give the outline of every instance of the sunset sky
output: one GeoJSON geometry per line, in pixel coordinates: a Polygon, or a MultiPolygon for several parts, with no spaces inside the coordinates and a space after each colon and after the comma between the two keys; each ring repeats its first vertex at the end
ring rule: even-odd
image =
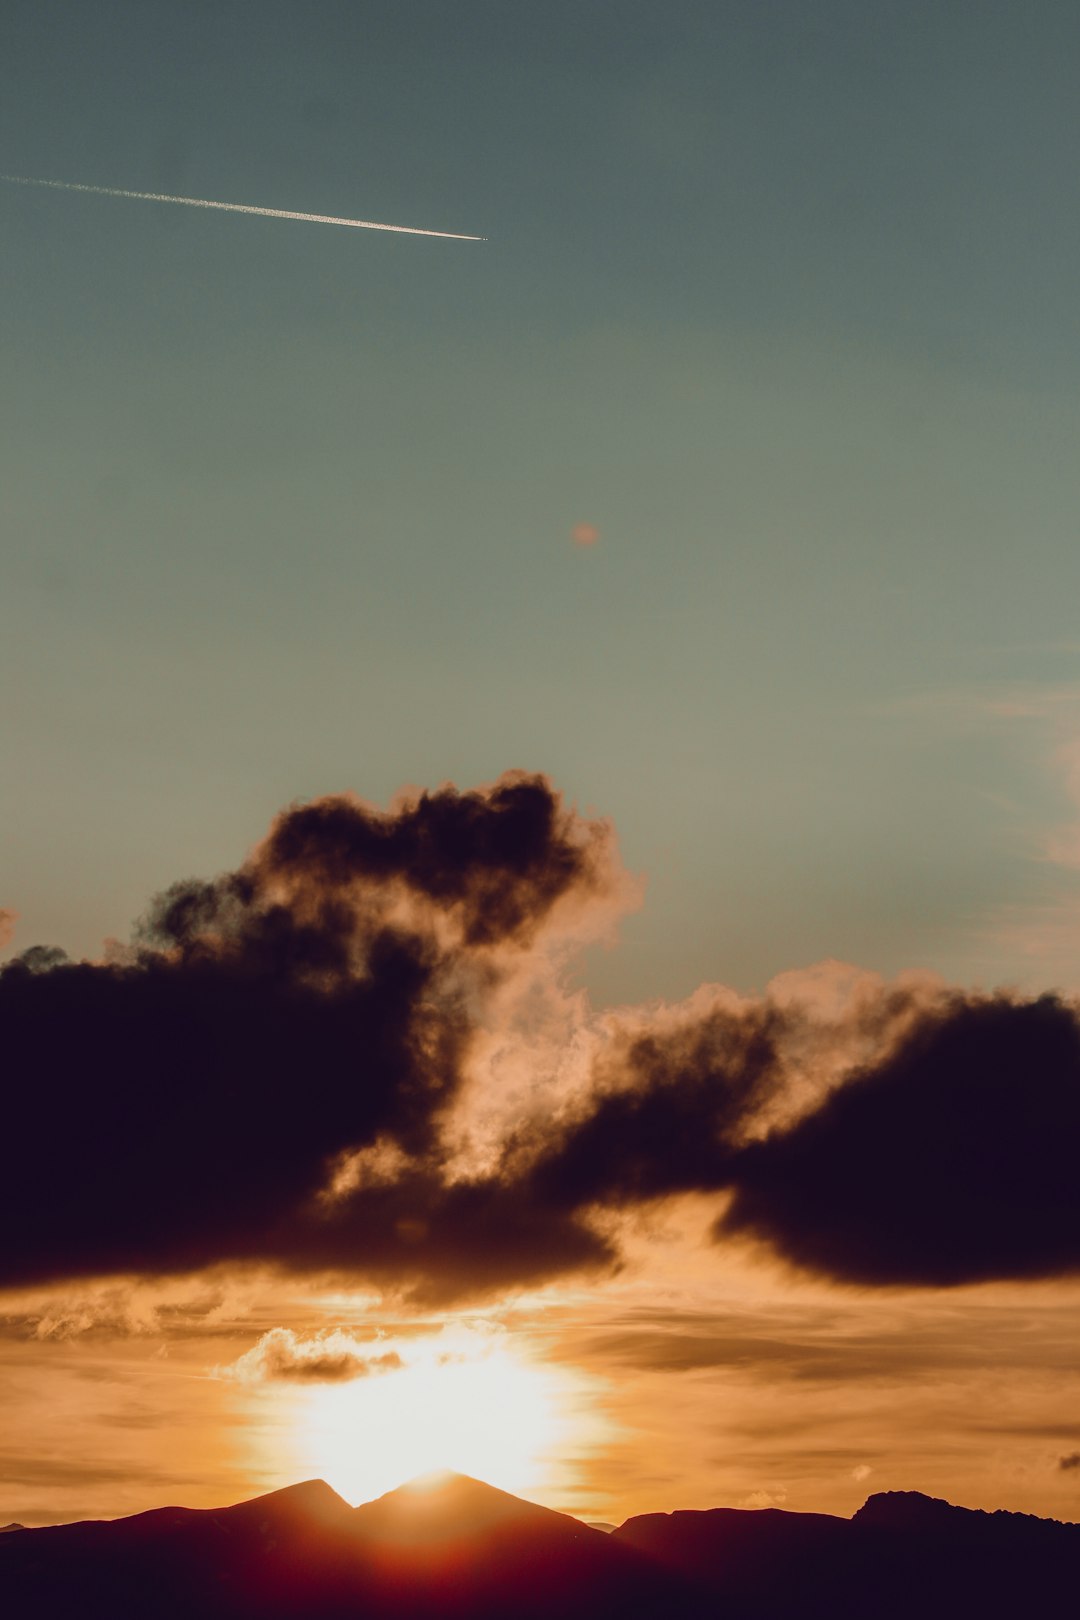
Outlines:
{"type": "Polygon", "coordinates": [[[920,1489],[961,1503],[1080,1518],[1080,657],[1079,12],[1060,0],[289,0],[5,0],[0,37],[0,173],[483,236],[445,241],[0,182],[0,707],[4,776],[0,861],[0,1525],[220,1503],[319,1474],[354,1502],[446,1466],[590,1518],[717,1504],[852,1512],[872,1490],[920,1489]]]}

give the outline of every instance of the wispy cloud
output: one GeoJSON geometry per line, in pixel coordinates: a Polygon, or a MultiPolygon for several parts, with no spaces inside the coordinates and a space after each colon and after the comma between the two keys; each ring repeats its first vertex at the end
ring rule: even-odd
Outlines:
{"type": "Polygon", "coordinates": [[[1029,740],[1036,750],[1036,789],[1042,799],[1053,793],[1061,807],[1056,815],[1027,814],[1026,852],[1032,864],[1032,897],[1026,901],[1014,900],[994,908],[987,920],[986,935],[995,945],[1032,962],[1047,979],[1072,987],[1080,977],[1080,778],[1080,684],[1066,682],[1046,685],[1021,685],[986,698],[985,711],[993,720],[1029,740]]]}
{"type": "Polygon", "coordinates": [[[980,795],[988,817],[993,815],[1001,854],[1014,862],[1011,894],[989,902],[981,916],[971,922],[971,936],[978,944],[979,970],[990,978],[1025,981],[1027,964],[1044,982],[1072,989],[1080,980],[1080,751],[1080,682],[1066,679],[1040,682],[1025,680],[946,688],[908,695],[873,709],[879,715],[915,728],[919,739],[976,739],[1001,751],[1002,790],[980,795]]]}
{"type": "Polygon", "coordinates": [[[246,1318],[254,1282],[241,1283],[236,1277],[220,1284],[212,1279],[182,1278],[144,1282],[133,1279],[9,1293],[6,1297],[7,1309],[0,1316],[0,1338],[61,1343],[74,1340],[114,1341],[133,1338],[159,1338],[166,1340],[233,1336],[239,1319],[246,1318]]]}

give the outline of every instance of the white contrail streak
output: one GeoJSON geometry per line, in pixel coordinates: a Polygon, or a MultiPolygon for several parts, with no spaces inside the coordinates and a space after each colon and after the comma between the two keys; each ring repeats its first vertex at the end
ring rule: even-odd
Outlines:
{"type": "Polygon", "coordinates": [[[73,192],[181,205],[271,218],[459,240],[484,241],[485,237],[416,228],[341,217],[139,191],[52,180],[0,174],[0,181],[26,186],[35,186],[73,192]]]}

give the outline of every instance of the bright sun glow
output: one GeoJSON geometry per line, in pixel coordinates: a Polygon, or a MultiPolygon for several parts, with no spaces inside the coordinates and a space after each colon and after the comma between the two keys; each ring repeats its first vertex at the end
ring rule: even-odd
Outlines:
{"type": "Polygon", "coordinates": [[[441,1335],[429,1343],[414,1341],[404,1348],[405,1367],[343,1383],[315,1385],[288,1393],[290,1442],[298,1477],[319,1476],[353,1504],[369,1500],[416,1476],[447,1470],[468,1474],[518,1495],[558,1484],[561,1459],[581,1428],[574,1414],[575,1391],[564,1373],[521,1359],[500,1341],[464,1330],[459,1335],[441,1335]]]}

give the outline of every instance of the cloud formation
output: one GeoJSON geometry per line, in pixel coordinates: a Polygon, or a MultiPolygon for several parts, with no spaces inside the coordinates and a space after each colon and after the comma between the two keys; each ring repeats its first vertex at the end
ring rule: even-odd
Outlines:
{"type": "Polygon", "coordinates": [[[1080,1470],[1080,1450],[1060,1457],[1058,1463],[1058,1468],[1063,1471],[1080,1470]]]}
{"type": "Polygon", "coordinates": [[[342,796],[287,810],[240,868],[213,881],[178,883],[153,903],[130,948],[104,963],[72,962],[48,948],[25,952],[0,973],[0,1030],[7,1080],[0,1160],[0,1220],[26,1237],[0,1255],[0,1286],[119,1274],[157,1276],[246,1264],[372,1280],[435,1303],[619,1264],[618,1212],[686,1193],[716,1195],[715,1242],[753,1242],[803,1271],[860,1286],[948,1286],[991,1279],[1044,1277],[1080,1270],[1080,1022],[1068,1002],[963,992],[914,975],[891,985],[835,964],[781,978],[758,998],[708,986],[679,1006],[654,1005],[593,1018],[582,998],[563,998],[557,1039],[573,1049],[572,1084],[532,1024],[517,1045],[491,1034],[501,1017],[533,1018],[528,995],[511,991],[568,919],[609,902],[622,882],[610,826],[576,816],[543,778],[511,774],[485,790],[409,795],[387,813],[342,796]],[[508,1111],[498,1094],[512,1068],[521,1103],[508,1111]],[[466,1103],[483,1153],[464,1152],[466,1103]]]}
{"type": "Polygon", "coordinates": [[[773,1001],[721,1004],[713,1011],[615,1043],[603,1064],[614,1064],[619,1079],[598,1091],[587,1112],[541,1151],[525,1175],[536,1199],[564,1213],[697,1192],[729,1195],[712,1233],[717,1243],[750,1239],[805,1272],[867,1286],[948,1286],[992,1279],[1045,1277],[1080,1271],[1080,1184],[1074,1170],[1080,1131],[1080,1028],[1075,1009],[1052,995],[1025,1002],[1008,996],[914,991],[906,998],[882,992],[875,1022],[864,1007],[847,1027],[849,1066],[791,1116],[792,1053],[806,1044],[807,1008],[773,1001]]]}
{"type": "Polygon", "coordinates": [[[1080,1187],[1075,1169],[1080,1130],[1080,1029],[1074,1009],[1052,996],[1017,1003],[1007,997],[954,997],[922,1018],[890,1056],[853,1076],[792,1129],[745,1148],[732,1179],[735,1197],[717,1225],[717,1236],[750,1235],[804,1269],[860,1284],[945,1286],[997,1278],[1045,1277],[1080,1270],[1080,1187]]]}
{"type": "Polygon", "coordinates": [[[96,1275],[181,1273],[229,1261],[390,1277],[436,1276],[453,1289],[545,1275],[607,1257],[605,1246],[570,1219],[542,1221],[499,1185],[449,1186],[440,1172],[439,1121],[459,1093],[479,1012],[542,928],[601,895],[617,869],[609,826],[573,815],[544,780],[514,773],[486,790],[413,795],[385,814],[345,796],[286,811],[241,868],[210,882],[179,882],[153,903],[130,950],[105,963],[71,962],[49,948],[26,951],[0,972],[0,1038],[5,1060],[5,1131],[0,1142],[0,1224],[24,1235],[0,1254],[0,1284],[9,1286],[96,1275]],[[334,1196],[335,1175],[343,1160],[381,1142],[393,1144],[405,1169],[391,1183],[375,1175],[334,1196]]]}
{"type": "Polygon", "coordinates": [[[218,1370],[218,1375],[246,1383],[271,1381],[314,1382],[344,1382],[400,1370],[405,1365],[396,1351],[373,1353],[370,1346],[340,1328],[305,1337],[287,1328],[277,1327],[263,1334],[254,1346],[229,1366],[218,1370]]]}
{"type": "Polygon", "coordinates": [[[77,1339],[111,1340],[134,1337],[203,1338],[234,1333],[232,1314],[243,1307],[239,1297],[244,1291],[212,1284],[205,1276],[143,1285],[136,1281],[85,1283],[60,1292],[48,1288],[7,1295],[8,1308],[0,1316],[0,1337],[59,1342],[77,1339]]]}

